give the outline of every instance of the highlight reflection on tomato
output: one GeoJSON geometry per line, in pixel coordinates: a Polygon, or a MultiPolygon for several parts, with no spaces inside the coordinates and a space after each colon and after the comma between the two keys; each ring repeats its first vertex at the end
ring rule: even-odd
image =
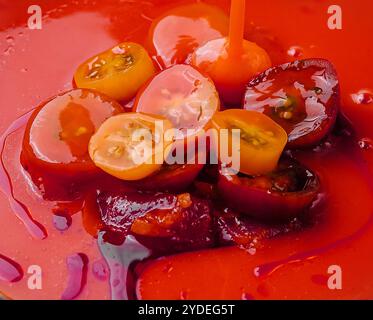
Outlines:
{"type": "Polygon", "coordinates": [[[197,47],[203,44],[207,41],[227,35],[229,22],[226,14],[217,7],[200,2],[176,7],[164,13],[153,22],[149,32],[148,40],[151,52],[157,57],[157,61],[165,68],[177,64],[184,64],[197,47]]]}

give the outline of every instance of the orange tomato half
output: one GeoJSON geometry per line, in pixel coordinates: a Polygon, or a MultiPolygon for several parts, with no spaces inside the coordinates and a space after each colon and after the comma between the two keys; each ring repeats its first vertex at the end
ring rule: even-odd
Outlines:
{"type": "Polygon", "coordinates": [[[129,100],[135,96],[138,90],[147,80],[153,76],[155,72],[155,68],[151,59],[147,52],[141,45],[134,43],[122,43],[108,50],[89,59],[78,67],[74,77],[77,87],[82,88],[94,89],[120,101],[129,100]]]}
{"type": "Polygon", "coordinates": [[[216,114],[213,118],[212,123],[212,127],[218,131],[219,137],[215,142],[215,147],[218,152],[220,162],[224,164],[228,164],[228,158],[221,152],[222,148],[239,151],[240,161],[239,172],[249,175],[261,175],[273,171],[276,167],[279,159],[287,143],[287,135],[283,128],[268,117],[260,113],[251,111],[231,109],[216,114]],[[232,146],[232,139],[233,129],[239,129],[240,146],[232,146]],[[228,129],[228,134],[225,136],[221,135],[223,129],[228,129]]]}
{"type": "Polygon", "coordinates": [[[164,135],[166,131],[172,129],[171,123],[165,118],[158,116],[154,116],[138,113],[126,113],[108,119],[99,129],[95,135],[91,138],[89,146],[89,151],[91,158],[96,165],[104,171],[113,176],[123,180],[139,180],[144,178],[159,170],[163,164],[166,150],[171,142],[164,141],[164,135]]]}

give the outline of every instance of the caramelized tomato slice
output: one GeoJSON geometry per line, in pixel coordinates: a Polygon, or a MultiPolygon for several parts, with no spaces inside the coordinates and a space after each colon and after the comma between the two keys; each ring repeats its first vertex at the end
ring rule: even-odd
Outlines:
{"type": "Polygon", "coordinates": [[[135,96],[139,88],[155,74],[155,68],[151,59],[145,49],[139,44],[126,42],[118,45],[89,59],[79,66],[74,76],[75,84],[80,88],[94,89],[107,95],[117,100],[129,100],[135,96]]]}
{"type": "Polygon", "coordinates": [[[320,191],[320,182],[318,176],[314,173],[293,160],[286,159],[281,161],[277,170],[269,174],[255,177],[244,175],[230,176],[220,175],[218,186],[218,190],[228,206],[242,213],[257,219],[268,221],[277,221],[290,219],[296,217],[304,212],[313,202],[320,191]]]}
{"type": "Polygon", "coordinates": [[[228,34],[229,19],[224,12],[215,6],[211,6],[204,3],[196,3],[174,8],[157,18],[152,24],[149,34],[149,40],[150,52],[157,57],[158,62],[164,67],[169,67],[175,64],[184,63],[197,47],[209,40],[219,38],[228,34]]]}
{"type": "Polygon", "coordinates": [[[37,108],[31,117],[27,125],[23,142],[22,159],[27,164],[33,165],[39,169],[51,173],[66,176],[82,175],[88,173],[97,171],[96,167],[89,157],[88,148],[89,141],[91,137],[103,122],[110,117],[124,111],[119,104],[112,100],[95,92],[83,89],[77,89],[58,96],[37,108]]]}
{"type": "Polygon", "coordinates": [[[162,191],[177,192],[184,191],[190,186],[201,171],[205,165],[199,164],[183,164],[185,165],[178,164],[170,165],[164,164],[160,170],[155,174],[144,179],[134,182],[133,186],[134,186],[141,190],[148,191],[162,191]]]}
{"type": "Polygon", "coordinates": [[[179,195],[163,194],[115,193],[101,193],[98,199],[102,220],[107,230],[125,235],[131,233],[143,244],[154,251],[168,253],[178,251],[192,250],[211,246],[213,242],[211,207],[207,201],[191,197],[188,193],[179,195]]]}
{"type": "Polygon", "coordinates": [[[252,110],[262,112],[270,117],[284,128],[288,134],[289,138],[289,147],[294,148],[305,147],[315,145],[328,134],[335,122],[338,112],[340,104],[340,99],[339,82],[334,68],[331,63],[326,60],[318,59],[308,59],[285,64],[269,69],[261,74],[250,82],[246,90],[244,106],[245,110],[252,110]]]}
{"type": "Polygon", "coordinates": [[[123,180],[140,180],[152,174],[160,169],[165,159],[165,153],[170,143],[164,142],[164,133],[168,130],[173,129],[171,123],[165,118],[158,116],[154,116],[138,113],[127,113],[112,117],[103,123],[96,133],[91,139],[89,145],[89,154],[94,163],[105,172],[113,176],[123,180]]]}
{"type": "Polygon", "coordinates": [[[138,94],[135,103],[135,110],[138,112],[161,115],[169,119],[175,128],[182,130],[184,137],[196,134],[206,126],[220,106],[219,96],[212,81],[203,75],[193,67],[186,65],[176,65],[156,75],[147,86],[142,89],[138,94]]]}
{"type": "Polygon", "coordinates": [[[217,219],[217,223],[219,232],[219,236],[221,244],[235,244],[245,249],[254,250],[262,247],[264,241],[276,237],[292,232],[302,230],[303,224],[300,220],[296,219],[284,223],[268,224],[261,223],[247,216],[238,214],[227,209],[220,213],[217,219]]]}
{"type": "Polygon", "coordinates": [[[234,150],[239,152],[240,160],[240,166],[239,171],[246,174],[253,175],[258,175],[270,172],[276,168],[279,159],[287,141],[287,136],[285,131],[278,125],[268,117],[260,113],[251,111],[230,109],[216,114],[213,118],[212,125],[219,133],[219,145],[215,145],[215,149],[221,150],[218,153],[220,161],[224,164],[228,164],[228,160],[224,158],[224,154],[221,149],[226,145],[230,146],[229,150],[234,150]],[[233,130],[240,130],[240,146],[232,146],[233,141],[232,138],[233,130]],[[222,129],[228,129],[229,134],[226,139],[222,135],[222,129]]]}

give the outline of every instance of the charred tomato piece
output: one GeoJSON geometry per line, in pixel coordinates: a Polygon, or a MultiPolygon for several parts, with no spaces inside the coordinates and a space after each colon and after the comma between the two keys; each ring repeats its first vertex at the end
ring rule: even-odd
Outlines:
{"type": "Polygon", "coordinates": [[[103,223],[107,230],[123,234],[131,234],[135,236],[139,242],[156,252],[168,253],[180,251],[189,251],[213,246],[214,240],[212,225],[211,206],[207,201],[192,197],[188,194],[175,195],[167,194],[152,194],[154,195],[136,193],[124,194],[118,193],[114,194],[110,193],[103,193],[98,196],[98,203],[103,223]]]}
{"type": "Polygon", "coordinates": [[[235,176],[230,176],[220,175],[218,187],[221,196],[225,201],[227,205],[241,213],[260,220],[269,221],[278,221],[287,220],[298,216],[306,210],[312,204],[320,190],[320,181],[316,174],[311,171],[294,160],[286,159],[281,161],[276,171],[266,175],[258,176],[239,175],[235,176]]]}
{"type": "Polygon", "coordinates": [[[246,216],[240,215],[226,208],[217,218],[217,224],[219,235],[219,241],[223,244],[235,244],[245,249],[255,249],[261,246],[262,241],[296,231],[301,230],[303,224],[300,220],[296,218],[284,223],[268,224],[264,224],[256,221],[246,216]]]}
{"type": "Polygon", "coordinates": [[[249,82],[245,95],[244,106],[246,110],[260,111],[270,117],[285,129],[288,134],[288,147],[293,148],[297,148],[311,146],[316,144],[329,133],[335,122],[338,112],[340,104],[340,96],[339,81],[335,70],[333,66],[329,61],[321,59],[307,59],[284,64],[267,70],[249,82]]]}

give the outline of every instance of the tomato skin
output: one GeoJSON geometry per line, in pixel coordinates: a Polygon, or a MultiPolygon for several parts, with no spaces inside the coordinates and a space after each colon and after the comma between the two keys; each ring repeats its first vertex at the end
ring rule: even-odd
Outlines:
{"type": "Polygon", "coordinates": [[[133,98],[138,90],[147,80],[153,76],[155,72],[155,68],[150,57],[144,48],[137,43],[125,42],[118,45],[89,59],[80,65],[76,71],[74,77],[75,84],[79,88],[93,89],[103,93],[114,99],[121,101],[128,101],[133,98]]]}
{"type": "Polygon", "coordinates": [[[184,165],[164,165],[157,173],[146,178],[135,182],[130,184],[131,186],[136,187],[140,190],[148,191],[177,192],[185,191],[193,182],[198,175],[201,171],[205,165],[199,164],[186,164],[184,165]]]}
{"type": "Polygon", "coordinates": [[[183,138],[196,135],[204,128],[206,128],[213,115],[220,109],[220,102],[218,94],[212,81],[193,67],[188,65],[175,65],[155,75],[137,94],[134,106],[134,110],[145,113],[165,116],[173,124],[174,128],[182,130],[183,138]],[[191,132],[186,132],[187,128],[191,132]]]}
{"type": "Polygon", "coordinates": [[[204,3],[195,3],[176,7],[164,13],[153,22],[148,35],[148,44],[149,50],[157,59],[162,68],[167,68],[173,65],[185,63],[196,48],[207,41],[227,35],[228,33],[229,20],[226,14],[218,8],[204,3]],[[205,32],[200,32],[202,28],[205,32]]]}
{"type": "Polygon", "coordinates": [[[276,168],[279,159],[287,141],[287,136],[285,131],[278,125],[268,117],[260,113],[243,110],[231,109],[216,113],[211,122],[211,127],[215,129],[219,135],[218,139],[214,139],[214,148],[218,155],[221,163],[229,165],[230,159],[224,159],[223,153],[220,147],[227,145],[229,150],[237,154],[240,158],[239,168],[233,168],[237,171],[250,175],[260,175],[270,172],[276,168]],[[240,146],[233,144],[233,133],[232,129],[240,129],[240,146]],[[228,136],[221,135],[226,129],[228,129],[228,136]]]}
{"type": "Polygon", "coordinates": [[[300,148],[312,146],[321,141],[331,130],[335,123],[340,107],[340,90],[338,78],[335,70],[333,66],[329,61],[322,59],[307,59],[284,64],[267,70],[250,81],[246,90],[244,102],[244,109],[262,112],[270,117],[285,129],[289,137],[288,148],[300,148]]]}
{"type": "Polygon", "coordinates": [[[37,107],[27,124],[23,141],[22,156],[24,165],[34,167],[37,171],[50,173],[51,175],[77,179],[90,174],[97,174],[99,171],[89,157],[88,150],[89,139],[103,122],[108,118],[124,111],[121,105],[107,97],[96,92],[84,89],[76,89],[60,95],[37,107]]]}
{"type": "Polygon", "coordinates": [[[284,160],[279,166],[279,173],[284,174],[280,171],[285,169],[284,173],[285,177],[291,173],[295,175],[295,182],[291,182],[294,186],[291,191],[272,190],[277,182],[269,182],[267,177],[245,177],[219,175],[218,189],[222,198],[228,206],[244,214],[263,221],[277,221],[288,220],[299,215],[312,204],[320,190],[320,182],[318,177],[313,173],[293,160],[284,160]],[[248,179],[248,184],[244,179],[248,179]]]}

